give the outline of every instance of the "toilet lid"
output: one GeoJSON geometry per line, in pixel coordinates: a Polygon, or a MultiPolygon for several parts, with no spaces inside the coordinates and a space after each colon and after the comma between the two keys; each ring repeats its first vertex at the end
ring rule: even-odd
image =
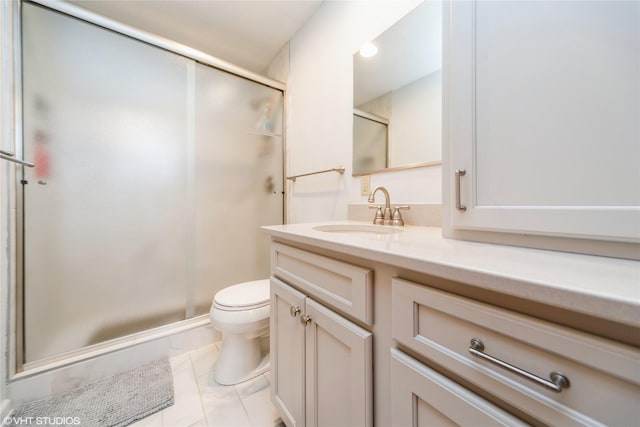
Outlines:
{"type": "Polygon", "coordinates": [[[269,279],[263,279],[254,281],[246,282],[230,286],[223,289],[215,294],[214,301],[217,305],[228,307],[244,307],[261,306],[269,303],[270,293],[269,279]]]}

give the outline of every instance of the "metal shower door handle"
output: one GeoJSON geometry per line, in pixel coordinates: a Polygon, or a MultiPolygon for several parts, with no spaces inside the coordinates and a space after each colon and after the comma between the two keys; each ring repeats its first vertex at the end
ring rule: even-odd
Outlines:
{"type": "Polygon", "coordinates": [[[6,160],[25,166],[33,168],[35,166],[34,163],[29,162],[14,158],[15,154],[11,152],[0,150],[0,158],[6,160]]]}
{"type": "Polygon", "coordinates": [[[456,205],[456,209],[463,212],[467,210],[466,206],[461,204],[460,187],[460,177],[466,175],[466,170],[456,170],[455,173],[455,193],[456,205]]]}

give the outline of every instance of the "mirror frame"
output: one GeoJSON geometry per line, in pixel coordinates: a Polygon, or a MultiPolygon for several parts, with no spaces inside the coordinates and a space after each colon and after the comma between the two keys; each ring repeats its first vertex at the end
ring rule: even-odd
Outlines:
{"type": "Polygon", "coordinates": [[[432,162],[427,162],[410,164],[392,167],[388,167],[383,169],[379,169],[363,172],[353,172],[352,176],[356,177],[359,176],[363,176],[382,173],[402,170],[419,168],[432,166],[441,165],[443,161],[434,161],[432,162]]]}

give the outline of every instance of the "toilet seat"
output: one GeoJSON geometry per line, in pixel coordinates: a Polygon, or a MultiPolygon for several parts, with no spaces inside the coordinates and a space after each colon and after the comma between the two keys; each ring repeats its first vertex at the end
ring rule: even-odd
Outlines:
{"type": "Polygon", "coordinates": [[[270,311],[270,279],[263,279],[250,282],[246,282],[230,286],[216,293],[210,311],[210,318],[212,326],[222,332],[222,341],[217,359],[215,363],[214,378],[219,384],[228,385],[237,384],[262,374],[270,368],[269,356],[262,351],[262,343],[269,333],[270,311]]]}
{"type": "Polygon", "coordinates": [[[263,279],[254,281],[237,284],[223,289],[215,294],[213,306],[220,310],[227,311],[244,311],[256,309],[270,305],[270,283],[269,279],[263,279]]]}

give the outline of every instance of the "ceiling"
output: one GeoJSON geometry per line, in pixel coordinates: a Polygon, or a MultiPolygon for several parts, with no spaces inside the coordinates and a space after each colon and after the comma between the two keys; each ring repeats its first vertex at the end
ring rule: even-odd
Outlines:
{"type": "Polygon", "coordinates": [[[300,0],[271,1],[267,0],[255,1],[237,0],[233,1],[214,0],[73,0],[69,2],[122,23],[186,45],[231,63],[258,73],[264,74],[267,67],[284,45],[319,7],[322,1],[300,0]]]}

